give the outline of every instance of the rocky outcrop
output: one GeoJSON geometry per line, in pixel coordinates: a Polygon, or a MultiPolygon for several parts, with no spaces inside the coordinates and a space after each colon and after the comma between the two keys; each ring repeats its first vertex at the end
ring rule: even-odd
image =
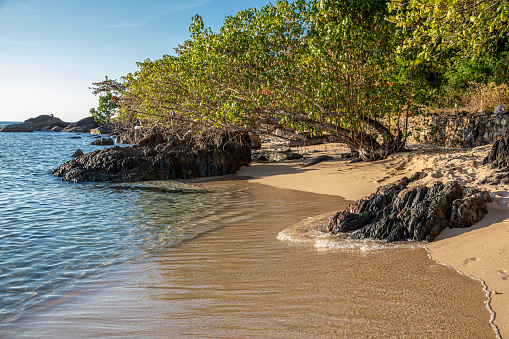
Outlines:
{"type": "Polygon", "coordinates": [[[53,115],[41,115],[37,117],[29,119],[24,121],[24,123],[7,125],[1,128],[0,132],[22,132],[45,131],[49,131],[57,127],[60,128],[64,128],[70,124],[64,122],[60,119],[52,116],[53,115]]]}
{"type": "Polygon", "coordinates": [[[169,179],[183,179],[210,176],[215,176],[235,173],[240,167],[249,163],[251,153],[249,136],[247,134],[241,135],[223,134],[215,144],[209,144],[200,146],[186,142],[179,142],[175,140],[160,143],[154,146],[148,144],[144,146],[121,147],[117,146],[96,151],[83,155],[67,162],[51,172],[66,181],[79,182],[99,182],[103,181],[122,182],[169,179]]]}
{"type": "Polygon", "coordinates": [[[102,139],[98,139],[90,143],[90,145],[98,145],[102,146],[113,145],[115,144],[114,140],[110,138],[100,138],[102,139]]]}
{"type": "Polygon", "coordinates": [[[344,210],[337,213],[329,219],[325,230],[334,234],[347,233],[348,237],[359,239],[370,238],[384,240],[390,242],[407,240],[420,241],[433,241],[440,232],[446,228],[462,228],[469,227],[482,219],[487,212],[487,203],[491,200],[488,192],[482,192],[461,186],[458,182],[452,181],[445,184],[438,182],[431,187],[424,186],[408,187],[409,183],[418,179],[420,174],[416,174],[409,179],[405,177],[398,182],[381,187],[374,193],[351,204],[344,210]]]}
{"type": "Polygon", "coordinates": [[[509,167],[509,128],[505,130],[505,131],[502,137],[494,142],[488,155],[484,160],[485,163],[491,163],[493,167],[504,168],[509,167]]]}
{"type": "Polygon", "coordinates": [[[88,133],[92,129],[99,127],[99,124],[95,121],[93,117],[87,117],[69,125],[65,128],[62,130],[65,132],[88,133]]]}
{"type": "Polygon", "coordinates": [[[33,132],[33,126],[29,123],[23,123],[19,124],[14,124],[6,125],[0,128],[0,132],[33,132]]]}

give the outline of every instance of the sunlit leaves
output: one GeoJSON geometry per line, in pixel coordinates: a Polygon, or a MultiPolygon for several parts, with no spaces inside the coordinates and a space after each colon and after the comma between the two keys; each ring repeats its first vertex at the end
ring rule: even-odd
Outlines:
{"type": "Polygon", "coordinates": [[[292,2],[282,1],[258,9],[250,8],[226,18],[219,32],[214,32],[205,26],[201,17],[195,16],[190,27],[190,38],[176,49],[177,56],[166,56],[159,60],[139,62],[139,71],[127,76],[128,90],[124,95],[123,114],[179,125],[237,128],[251,125],[262,118],[274,124],[314,134],[330,131],[353,143],[371,133],[373,121],[388,115],[400,115],[404,106],[408,106],[409,81],[405,76],[408,67],[395,52],[403,34],[395,34],[397,26],[386,19],[387,0],[329,0],[313,1],[297,0],[292,2]]]}

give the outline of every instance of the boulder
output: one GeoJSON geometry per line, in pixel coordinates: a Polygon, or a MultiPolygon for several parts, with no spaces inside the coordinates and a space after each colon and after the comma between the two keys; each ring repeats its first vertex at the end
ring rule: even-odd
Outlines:
{"type": "Polygon", "coordinates": [[[109,138],[101,138],[96,140],[89,144],[92,145],[98,145],[102,146],[113,145],[115,144],[113,139],[109,138]]]}
{"type": "Polygon", "coordinates": [[[56,126],[52,128],[51,131],[57,132],[61,132],[63,129],[63,128],[59,126],[56,126]]]}
{"type": "Polygon", "coordinates": [[[80,149],[77,150],[70,156],[74,158],[84,155],[83,151],[80,149]]]}
{"type": "Polygon", "coordinates": [[[40,115],[39,117],[27,119],[24,123],[7,125],[1,128],[0,132],[22,132],[45,131],[49,131],[56,127],[64,128],[70,124],[64,122],[60,119],[52,116],[53,115],[40,115]]]}
{"type": "Polygon", "coordinates": [[[423,186],[407,187],[409,183],[419,179],[418,173],[409,179],[405,177],[397,182],[381,187],[374,193],[351,204],[344,210],[337,213],[329,219],[325,230],[333,234],[344,233],[350,238],[361,239],[369,238],[383,240],[390,242],[407,240],[418,241],[433,241],[444,228],[462,228],[469,227],[483,218],[487,213],[487,202],[491,201],[489,193],[463,187],[457,181],[452,181],[445,184],[438,182],[431,187],[423,186]]]}
{"type": "Polygon", "coordinates": [[[507,168],[509,165],[509,129],[506,128],[502,137],[494,142],[487,157],[484,159],[484,163],[491,163],[493,167],[503,168],[507,168]]]}
{"type": "Polygon", "coordinates": [[[198,145],[190,141],[178,141],[174,140],[161,143],[156,146],[138,146],[124,147],[116,146],[95,151],[70,160],[51,172],[66,181],[79,182],[99,182],[103,181],[118,182],[126,182],[148,180],[181,179],[232,174],[250,162],[251,156],[250,140],[247,134],[225,134],[219,136],[215,143],[198,145]]]}
{"type": "Polygon", "coordinates": [[[92,117],[87,117],[69,125],[65,128],[63,130],[64,132],[68,132],[87,133],[91,131],[89,130],[99,127],[99,124],[95,122],[94,118],[92,117]]]}

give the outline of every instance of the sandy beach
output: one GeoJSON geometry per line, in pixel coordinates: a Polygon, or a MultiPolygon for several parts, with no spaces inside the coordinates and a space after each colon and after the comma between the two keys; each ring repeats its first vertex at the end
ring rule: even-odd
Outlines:
{"type": "Polygon", "coordinates": [[[355,200],[372,193],[376,188],[417,172],[423,172],[425,177],[414,184],[430,184],[436,181],[456,180],[465,185],[489,191],[493,201],[489,206],[489,213],[482,221],[467,229],[447,229],[433,242],[427,245],[431,258],[464,274],[484,282],[487,292],[487,307],[492,310],[492,323],[497,327],[501,337],[509,337],[509,245],[507,241],[509,234],[509,186],[505,184],[490,185],[485,179],[496,174],[494,169],[482,164],[482,160],[489,151],[490,145],[467,150],[437,149],[417,145],[413,146],[411,152],[395,154],[384,160],[370,163],[353,163],[337,155],[348,150],[340,144],[327,144],[295,149],[306,156],[306,160],[283,163],[258,163],[242,169],[237,175],[251,177],[250,181],[279,188],[323,194],[340,196],[348,200],[355,200]],[[303,168],[303,163],[323,154],[331,155],[333,159],[303,168]]]}

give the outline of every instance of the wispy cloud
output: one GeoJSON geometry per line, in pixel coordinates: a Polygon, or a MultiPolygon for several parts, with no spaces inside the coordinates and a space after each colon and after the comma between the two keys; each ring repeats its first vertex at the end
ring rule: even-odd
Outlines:
{"type": "Polygon", "coordinates": [[[17,41],[6,39],[0,39],[0,44],[4,44],[16,46],[35,47],[39,47],[46,46],[46,45],[42,43],[32,42],[21,41],[17,41]]]}
{"type": "Polygon", "coordinates": [[[198,2],[186,4],[174,7],[156,14],[152,15],[148,17],[129,22],[122,23],[112,24],[105,26],[105,28],[136,28],[141,27],[158,18],[167,15],[171,13],[188,10],[194,8],[199,8],[212,1],[213,0],[203,0],[198,2]]]}

